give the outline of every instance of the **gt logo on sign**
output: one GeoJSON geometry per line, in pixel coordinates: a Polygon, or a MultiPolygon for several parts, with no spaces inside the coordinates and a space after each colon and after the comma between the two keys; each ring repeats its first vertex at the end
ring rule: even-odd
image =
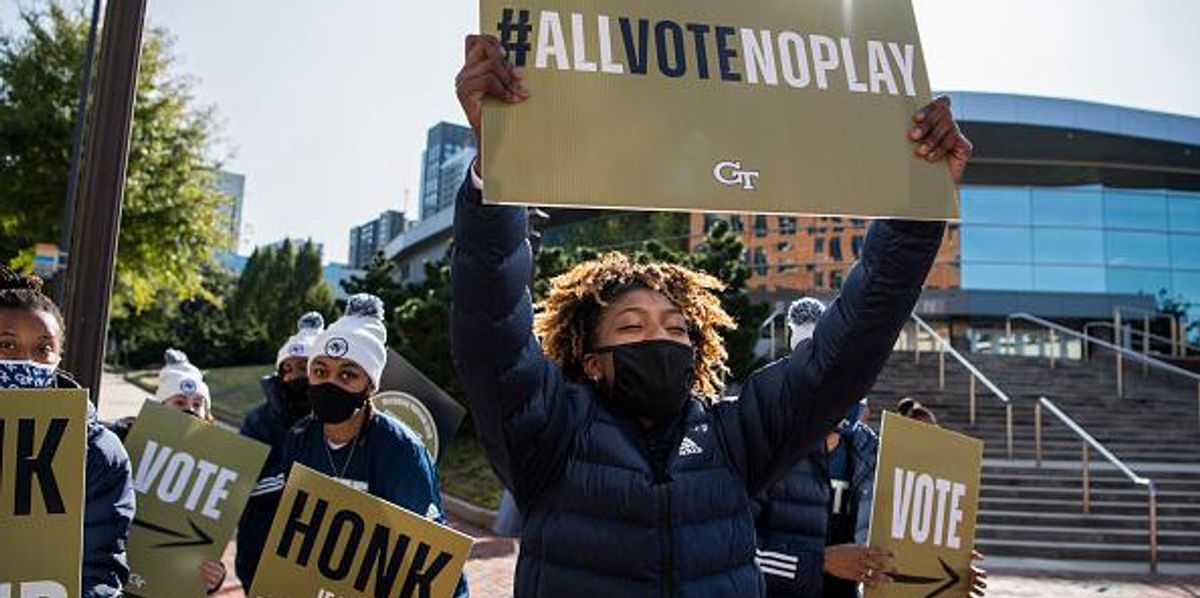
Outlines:
{"type": "Polygon", "coordinates": [[[726,160],[716,164],[713,169],[713,175],[716,180],[722,184],[728,186],[739,186],[744,190],[754,190],[756,182],[760,175],[759,171],[750,171],[742,169],[742,165],[740,161],[732,161],[726,160]]]}

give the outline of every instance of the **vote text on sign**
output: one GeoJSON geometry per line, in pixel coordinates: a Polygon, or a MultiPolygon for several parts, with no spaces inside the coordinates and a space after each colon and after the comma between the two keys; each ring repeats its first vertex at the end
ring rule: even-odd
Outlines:
{"type": "Polygon", "coordinates": [[[499,38],[512,62],[525,70],[532,98],[516,106],[489,99],[482,112],[484,195],[487,202],[570,206],[726,212],[793,213],[950,219],[958,217],[954,188],[945,165],[930,165],[914,156],[907,134],[913,113],[932,99],[911,3],[897,0],[777,1],[661,0],[481,0],[481,31],[499,38]]]}

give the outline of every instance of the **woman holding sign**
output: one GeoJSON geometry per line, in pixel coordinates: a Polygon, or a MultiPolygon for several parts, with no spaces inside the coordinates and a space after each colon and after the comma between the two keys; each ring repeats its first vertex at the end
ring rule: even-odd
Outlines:
{"type": "MultiPolygon", "coordinates": [[[[129,458],[119,439],[99,422],[93,405],[89,401],[88,414],[83,546],[82,586],[84,598],[113,598],[121,596],[123,585],[128,582],[129,574],[125,548],[134,514],[134,496],[129,458]]],[[[0,388],[78,388],[77,384],[58,369],[64,347],[64,327],[61,313],[53,301],[40,292],[41,280],[35,277],[25,277],[0,266],[0,388]]]]}
{"type": "MultiPolygon", "coordinates": [[[[859,400],[877,377],[914,305],[940,245],[945,225],[941,222],[877,221],[867,239],[860,263],[847,276],[840,296],[817,326],[811,342],[748,378],[738,401],[719,401],[726,356],[720,333],[734,325],[715,294],[722,287],[715,278],[673,264],[643,264],[617,253],[580,265],[555,280],[536,319],[527,287],[532,267],[526,208],[483,205],[478,160],[460,191],[455,214],[452,331],[455,364],[494,469],[514,495],[525,519],[514,594],[521,597],[763,596],[765,583],[755,561],[755,531],[749,498],[789,470],[859,400]]],[[[530,97],[521,72],[512,67],[500,42],[490,36],[469,36],[465,64],[457,79],[458,97],[478,139],[484,97],[515,104],[530,97]]],[[[910,136],[920,156],[934,163],[946,158],[957,180],[971,151],[951,116],[948,100],[941,99],[917,112],[910,136]]]]}
{"type": "MultiPolygon", "coordinates": [[[[369,398],[378,390],[387,358],[386,329],[383,321],[384,307],[379,297],[358,293],[348,299],[345,315],[316,338],[308,365],[308,396],[312,412],[293,427],[284,442],[282,454],[283,472],[290,472],[293,463],[299,463],[335,479],[344,484],[442,524],[446,523],[441,507],[438,478],[431,457],[416,435],[397,420],[376,411],[369,398]]],[[[469,596],[464,578],[455,593],[456,598],[469,596]]]]}
{"type": "MultiPolygon", "coordinates": [[[[211,395],[208,385],[204,382],[202,373],[189,359],[184,352],[174,349],[168,349],[164,355],[164,366],[160,371],[154,399],[176,410],[211,423],[213,419],[211,408],[211,395]]],[[[227,575],[227,569],[221,561],[205,560],[200,563],[200,574],[204,582],[207,594],[214,594],[221,588],[227,575]]]]}

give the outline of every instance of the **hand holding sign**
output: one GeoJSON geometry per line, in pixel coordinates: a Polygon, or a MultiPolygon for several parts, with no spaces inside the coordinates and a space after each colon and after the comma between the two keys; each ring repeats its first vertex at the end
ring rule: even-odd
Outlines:
{"type": "Polygon", "coordinates": [[[891,550],[855,544],[844,544],[825,547],[824,572],[839,578],[864,583],[868,585],[890,582],[891,561],[894,556],[891,550]]]}
{"type": "Polygon", "coordinates": [[[481,113],[484,98],[488,96],[510,103],[517,103],[526,99],[530,96],[522,71],[514,67],[507,59],[507,54],[496,37],[488,35],[468,35],[465,41],[466,48],[464,65],[456,79],[456,92],[468,121],[475,135],[477,148],[482,148],[481,137],[481,113]]]}
{"type": "Polygon", "coordinates": [[[962,133],[951,112],[951,103],[950,98],[942,95],[913,115],[914,126],[909,133],[909,139],[919,144],[914,153],[932,163],[948,158],[950,173],[955,183],[960,183],[967,163],[973,152],[973,145],[962,133]]]}

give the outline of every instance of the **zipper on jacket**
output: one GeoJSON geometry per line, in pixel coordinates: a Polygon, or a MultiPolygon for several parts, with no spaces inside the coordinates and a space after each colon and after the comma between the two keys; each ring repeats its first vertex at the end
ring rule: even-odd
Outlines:
{"type": "Polygon", "coordinates": [[[674,566],[673,543],[673,529],[671,513],[671,504],[668,484],[664,481],[658,484],[660,513],[662,520],[662,535],[663,539],[662,550],[662,557],[664,576],[662,589],[664,598],[674,598],[674,566]]]}

